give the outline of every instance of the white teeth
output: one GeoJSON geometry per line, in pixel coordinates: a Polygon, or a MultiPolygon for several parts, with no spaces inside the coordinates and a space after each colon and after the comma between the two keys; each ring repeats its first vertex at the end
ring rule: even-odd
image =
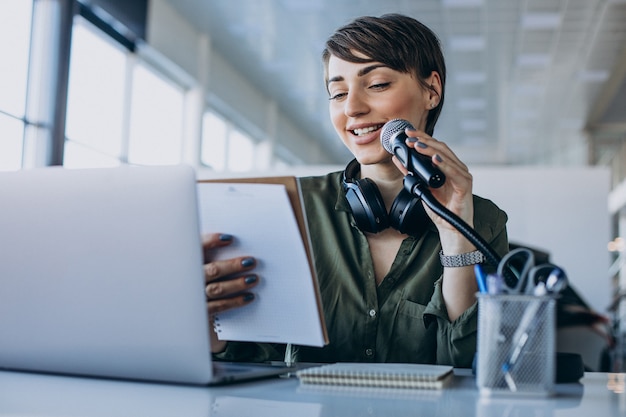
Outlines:
{"type": "Polygon", "coordinates": [[[377,130],[381,126],[372,126],[370,127],[358,129],[354,129],[353,131],[355,135],[359,136],[370,133],[377,130]]]}

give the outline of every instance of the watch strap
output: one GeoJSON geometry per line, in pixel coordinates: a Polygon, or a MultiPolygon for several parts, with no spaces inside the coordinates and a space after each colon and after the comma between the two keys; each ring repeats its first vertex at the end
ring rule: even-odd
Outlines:
{"type": "Polygon", "coordinates": [[[441,264],[445,267],[461,267],[473,265],[483,263],[486,259],[482,252],[476,249],[476,251],[454,255],[444,255],[443,251],[439,252],[441,264]]]}

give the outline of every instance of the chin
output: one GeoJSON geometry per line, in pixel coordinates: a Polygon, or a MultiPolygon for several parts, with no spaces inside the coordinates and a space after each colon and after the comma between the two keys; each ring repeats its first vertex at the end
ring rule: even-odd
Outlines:
{"type": "Polygon", "coordinates": [[[367,152],[369,153],[362,152],[364,153],[354,153],[355,157],[361,165],[371,165],[385,163],[392,163],[392,156],[384,150],[381,152],[375,153],[367,152]]]}

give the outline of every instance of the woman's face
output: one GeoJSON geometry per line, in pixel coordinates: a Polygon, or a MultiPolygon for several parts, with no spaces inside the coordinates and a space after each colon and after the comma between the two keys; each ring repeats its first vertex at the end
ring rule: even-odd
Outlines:
{"type": "Polygon", "coordinates": [[[428,112],[432,103],[431,92],[423,88],[412,75],[394,70],[378,62],[358,63],[348,62],[331,55],[328,64],[328,88],[330,100],[329,108],[331,120],[335,129],[344,143],[361,164],[371,164],[390,161],[391,155],[381,146],[380,135],[382,126],[391,119],[400,118],[406,120],[419,129],[424,129],[428,112]]]}

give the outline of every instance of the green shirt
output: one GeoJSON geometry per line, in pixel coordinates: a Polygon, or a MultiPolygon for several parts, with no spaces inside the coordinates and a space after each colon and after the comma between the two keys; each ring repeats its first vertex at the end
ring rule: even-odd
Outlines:
{"type": "MultiPolygon", "coordinates": [[[[338,362],[342,361],[424,363],[450,364],[459,367],[470,367],[476,347],[477,323],[477,303],[472,306],[453,322],[449,322],[441,290],[441,278],[443,271],[439,258],[440,244],[437,230],[430,220],[425,233],[417,237],[408,237],[404,240],[388,273],[380,284],[376,285],[373,263],[365,234],[358,229],[352,216],[341,185],[341,171],[324,176],[300,178],[300,182],[311,238],[311,242],[330,344],[322,348],[292,346],[292,359],[302,362],[338,362]]],[[[490,201],[474,196],[474,228],[501,255],[507,252],[506,214],[490,201]]],[[[259,360],[276,359],[285,349],[281,346],[240,344],[229,343],[227,350],[221,357],[225,359],[259,360]]]]}

